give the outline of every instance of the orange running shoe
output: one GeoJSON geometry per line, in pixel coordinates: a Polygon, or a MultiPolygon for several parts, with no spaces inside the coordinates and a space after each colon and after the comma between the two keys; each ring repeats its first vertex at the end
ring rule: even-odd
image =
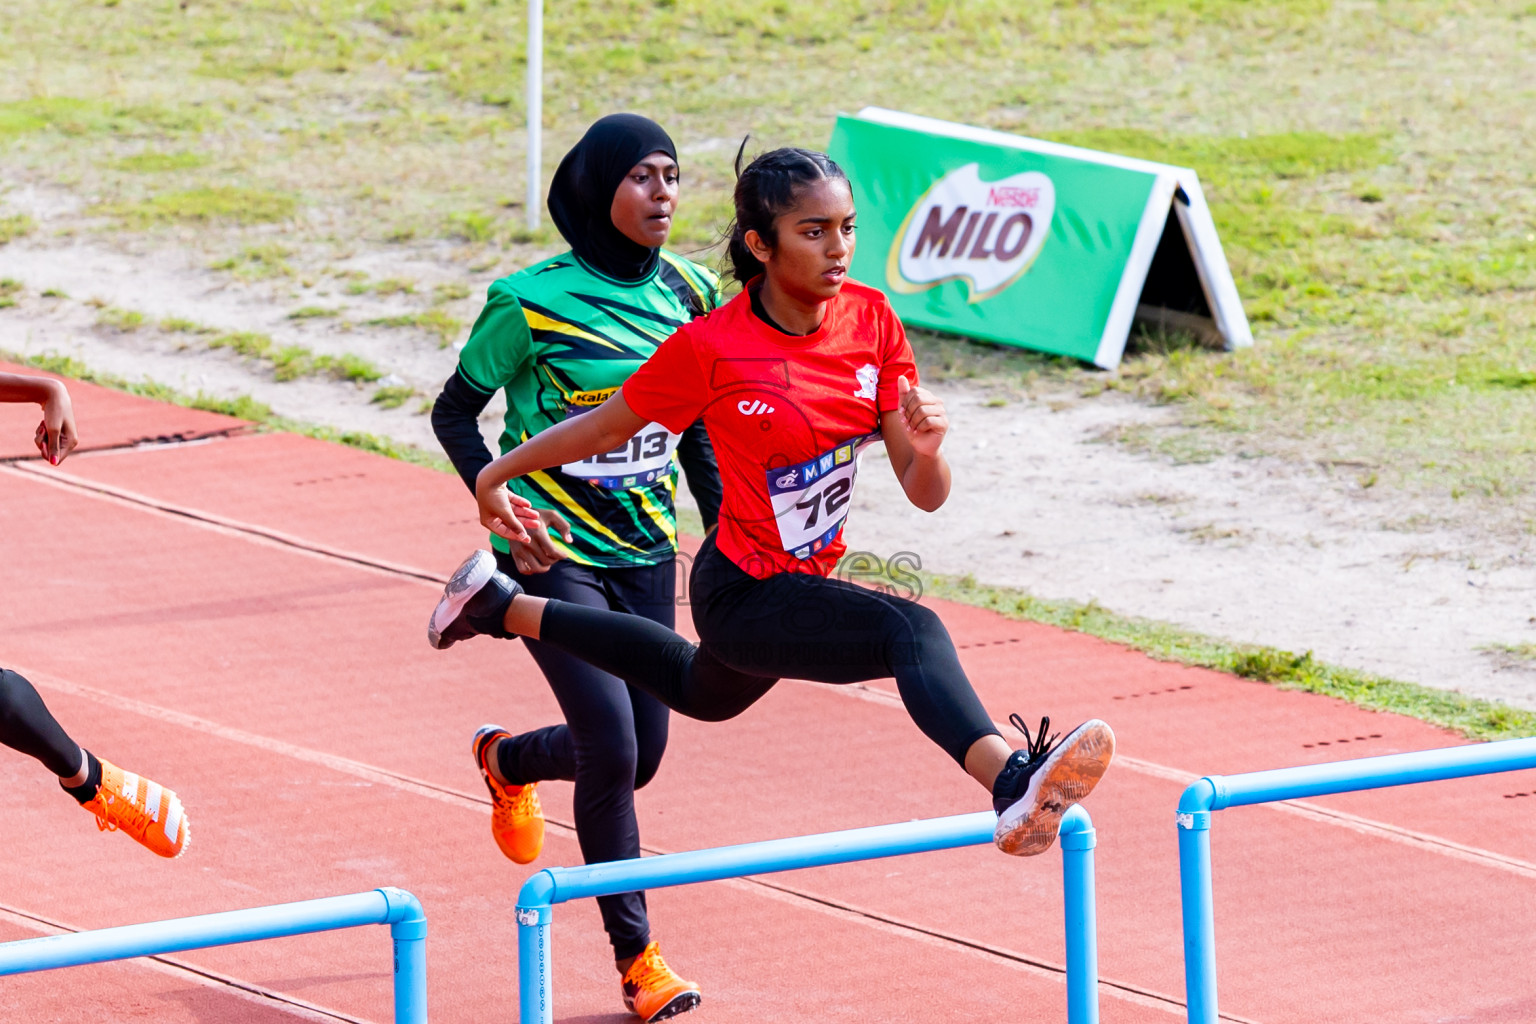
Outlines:
{"type": "Polygon", "coordinates": [[[174,792],[135,774],[126,772],[104,759],[100,759],[101,780],[96,796],[82,805],[95,815],[102,831],[123,831],[156,854],[168,858],[180,857],[190,843],[190,828],[181,802],[174,792]]]}
{"type": "Polygon", "coordinates": [[[622,991],[626,1007],[647,1022],[660,1021],[689,1011],[699,1006],[702,996],[698,985],[680,978],[663,960],[657,942],[652,941],[636,959],[622,980],[622,991]]]}
{"type": "Polygon", "coordinates": [[[490,793],[493,805],[492,830],[496,844],[506,857],[519,864],[531,863],[541,854],[546,824],[536,790],[537,783],[518,786],[503,786],[490,772],[486,759],[498,741],[511,735],[507,730],[495,725],[484,725],[476,732],[473,743],[475,760],[490,793]]]}

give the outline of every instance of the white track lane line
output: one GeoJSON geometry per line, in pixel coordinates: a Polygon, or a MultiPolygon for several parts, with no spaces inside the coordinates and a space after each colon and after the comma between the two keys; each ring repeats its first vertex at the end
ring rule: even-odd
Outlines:
{"type": "Polygon", "coordinates": [[[0,473],[11,474],[60,489],[81,492],[92,498],[154,514],[182,523],[262,545],[396,578],[402,578],[434,587],[447,584],[448,576],[366,555],[359,554],[269,528],[196,509],[180,506],[124,489],[78,477],[64,475],[59,471],[28,463],[0,465],[0,473]]]}
{"type": "MultiPolygon", "coordinates": [[[[447,577],[417,568],[338,549],[267,528],[194,509],[180,507],[113,486],[61,475],[37,463],[0,464],[0,473],[9,472],[64,489],[79,491],[99,500],[126,505],[237,539],[435,588],[447,583],[447,577]]],[[[1319,824],[1330,825],[1462,861],[1489,867],[1525,878],[1536,878],[1536,863],[1305,801],[1287,801],[1261,805],[1277,812],[1291,814],[1319,824]]],[[[1188,785],[1202,775],[1117,753],[1114,763],[1135,772],[1188,785]]],[[[784,680],[904,710],[899,696],[877,687],[860,684],[833,687],[796,680],[784,680]]],[[[995,722],[1000,731],[1008,727],[995,722]]]]}
{"type": "MultiPolygon", "coordinates": [[[[279,531],[208,512],[174,505],[121,488],[82,479],[51,475],[42,465],[0,463],[0,472],[10,472],[116,504],[122,504],[239,539],[434,587],[447,583],[447,577],[429,571],[339,549],[279,531]]],[[[1536,878],[1536,863],[1303,801],[1284,801],[1260,806],[1413,848],[1527,878],[1536,878]]],[[[343,758],[244,733],[259,747],[450,803],[466,802],[488,813],[489,804],[474,797],[343,758]]],[[[1195,773],[1118,753],[1115,763],[1140,774],[1187,784],[1203,776],[1195,773]]],[[[867,685],[832,687],[798,680],[785,680],[903,710],[899,696],[867,685]]],[[[1182,1001],[1128,985],[1100,982],[1118,990],[1106,994],[1161,1007],[1183,1007],[1182,1001]]],[[[782,891],[803,906],[805,901],[826,906],[838,916],[848,913],[874,921],[885,919],[867,912],[827,904],[823,897],[767,883],[749,882],[754,886],[782,891]]],[[[129,700],[66,682],[87,699],[129,700]]],[[[1021,954],[999,951],[1001,960],[1017,964],[1035,962],[1021,954]]],[[[550,820],[557,830],[575,837],[572,826],[550,820]]],[[[169,709],[155,708],[150,717],[182,715],[169,709]]],[[[1041,970],[1054,976],[1058,966],[1039,961],[1041,970]]],[[[941,940],[948,946],[969,941],[945,936],[941,940]]],[[[910,926],[890,920],[904,934],[911,935],[910,926]]],[[[1244,1021],[1222,1013],[1222,1019],[1244,1021]]],[[[646,853],[667,852],[646,847],[646,853]]],[[[209,722],[208,728],[228,729],[209,722]]],[[[226,736],[237,743],[248,740],[226,736]]]]}
{"type": "MultiPolygon", "coordinates": [[[[231,537],[434,588],[446,584],[448,578],[424,570],[330,547],[277,531],[206,512],[175,506],[113,486],[58,475],[42,465],[22,464],[0,464],[0,473],[9,472],[65,489],[81,491],[96,499],[122,504],[231,537]]],[[[1287,801],[1260,805],[1318,823],[1330,825],[1527,878],[1536,878],[1535,863],[1305,801],[1287,801]]],[[[1195,782],[1202,775],[1117,753],[1114,763],[1141,774],[1183,783],[1195,782]]],[[[899,696],[876,687],[860,684],[833,687],[796,680],[784,680],[904,710],[899,696]]],[[[994,723],[1001,730],[1007,728],[1001,723],[994,723]]]]}
{"type": "MultiPolygon", "coordinates": [[[[166,954],[146,957],[132,958],[132,962],[180,981],[227,992],[244,1001],[287,1014],[301,1020],[332,1024],[339,1021],[349,1024],[376,1024],[371,1019],[358,1017],[205,968],[188,964],[166,954]]],[[[0,903],[0,919],[43,936],[80,932],[84,929],[0,903]]],[[[380,976],[387,974],[381,965],[380,976]]]]}
{"type": "MultiPolygon", "coordinates": [[[[40,688],[187,729],[228,742],[241,744],[488,816],[491,810],[489,797],[478,796],[347,758],[251,733],[196,716],[74,682],[20,664],[13,667],[40,688]]],[[[891,934],[973,956],[1058,983],[1064,983],[1064,965],[1015,950],[948,933],[778,882],[752,876],[718,883],[891,934]]],[[[1180,999],[1135,984],[1100,977],[1101,995],[1183,1016],[1184,1004],[1180,999]]],[[[553,831],[573,841],[577,836],[572,824],[546,819],[553,831]]],[[[643,852],[653,855],[673,852],[644,844],[643,852]]],[[[1223,1014],[1221,1018],[1244,1024],[1254,1024],[1244,1018],[1223,1014]]]]}
{"type": "MultiPolygon", "coordinates": [[[[1525,878],[1536,879],[1536,863],[1464,844],[1435,835],[1416,831],[1302,800],[1291,800],[1254,805],[1322,824],[1338,827],[1419,850],[1494,869],[1525,878]]],[[[1112,765],[1126,768],[1139,774],[1187,785],[1198,780],[1202,775],[1117,753],[1112,765]]],[[[850,696],[873,703],[905,710],[899,695],[865,684],[831,687],[799,680],[784,680],[798,684],[848,692],[850,696]]],[[[1012,729],[1011,725],[993,722],[1002,731],[1012,729]]],[[[1170,835],[1176,828],[1170,812],[1170,835]]]]}

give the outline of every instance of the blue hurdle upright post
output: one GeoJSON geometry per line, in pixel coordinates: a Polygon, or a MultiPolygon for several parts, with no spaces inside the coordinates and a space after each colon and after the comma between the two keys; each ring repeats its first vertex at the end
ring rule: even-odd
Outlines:
{"type": "Polygon", "coordinates": [[[1177,810],[1188,1018],[1190,1024],[1218,1024],[1210,836],[1212,812],[1232,807],[1536,768],[1536,739],[1518,739],[1225,776],[1208,776],[1190,785],[1182,795],[1177,810]]]}
{"type": "Polygon", "coordinates": [[[1099,1020],[1094,853],[1096,833],[1088,814],[1080,805],[1075,805],[1064,815],[1059,828],[1059,837],[1063,858],[1063,880],[1066,950],[1066,975],[1069,1024],[1098,1024],[1099,1020]]]}
{"type": "MultiPolygon", "coordinates": [[[[520,892],[515,916],[519,927],[519,1003],[521,1024],[553,1024],[553,1004],[550,930],[553,905],[571,900],[991,843],[997,817],[990,812],[953,816],[576,867],[546,869],[528,878],[520,892]]],[[[1073,806],[1061,821],[1066,907],[1068,1015],[1069,1024],[1097,1024],[1099,1019],[1093,860],[1096,834],[1086,810],[1073,806]]]]}
{"type": "Polygon", "coordinates": [[[393,941],[394,1024],[427,1024],[425,939],[428,930],[421,904],[413,894],[397,888],[387,887],[361,893],[257,908],[0,943],[0,976],[163,954],[369,925],[389,924],[393,941]]]}

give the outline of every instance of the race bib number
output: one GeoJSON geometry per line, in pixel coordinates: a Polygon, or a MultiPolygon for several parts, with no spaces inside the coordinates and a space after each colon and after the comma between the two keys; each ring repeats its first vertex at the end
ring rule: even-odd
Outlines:
{"type": "MultiPolygon", "coordinates": [[[[680,440],[680,435],[673,433],[660,424],[652,422],[623,444],[611,451],[563,465],[562,470],[566,475],[582,479],[597,487],[614,490],[648,486],[669,473],[672,457],[680,440]]],[[[568,417],[585,412],[589,409],[572,405],[567,412],[568,417]]]]}
{"type": "Polygon", "coordinates": [[[821,551],[836,539],[846,518],[857,470],[858,454],[866,445],[881,438],[878,432],[843,443],[803,463],[769,470],[766,475],[768,495],[773,508],[783,549],[798,559],[806,559],[821,551]]]}

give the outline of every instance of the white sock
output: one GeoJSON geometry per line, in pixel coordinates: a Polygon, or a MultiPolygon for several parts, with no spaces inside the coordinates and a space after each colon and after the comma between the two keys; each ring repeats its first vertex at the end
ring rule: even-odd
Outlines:
{"type": "Polygon", "coordinates": [[[61,785],[66,788],[73,788],[81,786],[87,781],[89,774],[89,760],[86,750],[82,746],[80,768],[74,776],[68,778],[60,777],[61,785]]]}

